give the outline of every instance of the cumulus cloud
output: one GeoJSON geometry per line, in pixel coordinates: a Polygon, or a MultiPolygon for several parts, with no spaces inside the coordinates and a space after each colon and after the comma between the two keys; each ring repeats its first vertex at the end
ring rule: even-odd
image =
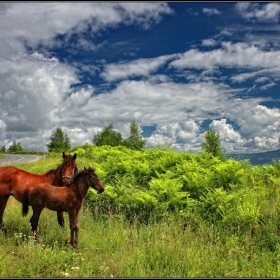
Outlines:
{"type": "MultiPolygon", "coordinates": [[[[45,137],[51,136],[44,132],[53,130],[56,126],[64,126],[69,128],[76,125],[81,125],[83,112],[75,111],[82,109],[93,94],[94,88],[85,88],[78,91],[72,91],[71,86],[80,82],[77,69],[75,63],[71,66],[61,62],[57,58],[46,51],[46,49],[55,46],[62,47],[68,42],[68,48],[81,48],[87,50],[93,50],[102,46],[91,43],[84,37],[83,32],[90,26],[92,33],[91,37],[96,35],[99,31],[109,27],[115,28],[119,24],[136,24],[143,29],[147,29],[161,20],[163,15],[173,13],[167,3],[95,3],[91,2],[71,3],[32,2],[16,3],[2,2],[0,6],[0,21],[1,31],[0,54],[1,92],[0,96],[1,122],[0,144],[10,145],[14,139],[19,139],[26,149],[33,149],[37,144],[37,149],[45,150],[45,137]],[[61,115],[61,110],[64,106],[70,109],[69,114],[61,115]],[[76,46],[70,39],[74,33],[78,38],[76,46]],[[42,53],[35,50],[40,43],[42,47],[42,53]],[[63,39],[57,39],[57,35],[63,35],[63,39]]],[[[89,138],[90,131],[85,134],[72,133],[75,142],[83,135],[84,141],[89,138]]],[[[92,72],[97,70],[94,66],[79,65],[80,70],[92,72]]]]}
{"type": "MultiPolygon", "coordinates": [[[[244,99],[236,98],[235,92],[225,85],[218,85],[211,82],[196,84],[177,84],[170,81],[157,84],[147,81],[123,81],[113,90],[104,94],[97,95],[90,99],[78,110],[71,110],[72,104],[69,97],[62,109],[57,112],[59,119],[67,121],[67,118],[74,119],[81,123],[79,127],[85,129],[89,127],[95,128],[107,126],[112,120],[114,115],[115,128],[127,138],[129,131],[128,125],[134,118],[139,126],[147,126],[156,124],[156,130],[147,139],[147,146],[172,143],[172,148],[189,151],[199,151],[203,135],[201,125],[204,120],[216,118],[211,124],[221,135],[224,147],[229,151],[238,151],[247,144],[253,142],[256,135],[271,135],[271,139],[276,139],[279,135],[271,132],[278,130],[278,122],[270,123],[273,118],[277,119],[280,113],[278,109],[272,110],[258,105],[263,99],[248,98],[244,99]],[[240,131],[234,130],[231,124],[226,123],[226,118],[234,122],[240,127],[240,131]],[[260,123],[260,118],[267,121],[260,123]],[[261,133],[260,125],[264,129],[261,133]]],[[[256,152],[263,147],[259,145],[254,148],[256,152]]]]}
{"type": "Polygon", "coordinates": [[[202,74],[197,72],[197,70],[207,71],[211,70],[213,74],[206,78],[211,79],[214,77],[220,79],[224,79],[218,74],[219,68],[238,69],[239,74],[231,73],[229,79],[234,83],[241,83],[249,79],[259,79],[263,77],[270,77],[271,82],[265,86],[264,86],[259,89],[264,90],[275,85],[275,81],[279,80],[280,76],[280,68],[278,64],[278,59],[280,55],[280,51],[268,51],[262,50],[255,46],[244,43],[240,43],[222,42],[222,47],[211,51],[201,51],[197,49],[192,49],[178,55],[178,58],[173,60],[169,64],[170,67],[177,69],[178,72],[182,72],[182,69],[191,69],[188,75],[188,79],[200,81],[203,77],[204,78],[202,74]]]}
{"type": "Polygon", "coordinates": [[[238,131],[235,131],[231,124],[228,124],[226,119],[221,119],[219,120],[213,120],[210,126],[216,133],[219,133],[221,141],[221,146],[228,152],[237,151],[241,151],[243,148],[244,144],[246,141],[239,133],[238,131]]]}
{"type": "Polygon", "coordinates": [[[236,4],[235,9],[238,14],[243,18],[248,21],[253,20],[263,22],[278,22],[279,18],[280,8],[280,4],[276,2],[275,3],[261,4],[255,3],[241,2],[236,4]]]}
{"type": "Polygon", "coordinates": [[[171,147],[176,150],[194,151],[199,152],[202,135],[198,132],[200,131],[199,124],[191,119],[190,121],[176,122],[170,123],[163,125],[158,125],[156,129],[153,133],[147,140],[147,145],[152,147],[157,144],[164,145],[168,144],[172,144],[171,147]]]}
{"type": "MultiPolygon", "coordinates": [[[[211,51],[202,51],[194,48],[184,52],[132,60],[134,53],[130,53],[130,60],[108,63],[103,56],[93,64],[86,62],[69,62],[58,57],[55,52],[50,51],[53,46],[77,55],[78,50],[97,51],[107,44],[106,40],[95,40],[103,30],[116,28],[120,25],[136,25],[146,31],[162,20],[162,16],[173,13],[167,3],[113,3],[77,2],[73,3],[31,2],[22,3],[2,2],[0,6],[0,27],[1,31],[0,54],[0,108],[1,112],[0,125],[0,145],[10,145],[15,139],[21,142],[25,149],[46,150],[46,145],[53,130],[59,126],[69,135],[72,145],[79,145],[87,142],[92,143],[93,135],[113,121],[116,130],[128,138],[130,122],[135,119],[138,126],[156,126],[155,130],[147,139],[147,146],[172,143],[172,149],[199,152],[204,133],[203,124],[205,120],[212,120],[211,125],[220,134],[224,147],[229,151],[257,151],[279,147],[279,109],[270,109],[260,104],[267,99],[250,96],[240,97],[248,87],[236,88],[231,86],[252,79],[255,83],[251,87],[258,86],[261,91],[273,86],[280,79],[278,62],[280,53],[276,50],[267,51],[253,44],[222,42],[210,38],[202,40],[201,46],[217,47],[211,51]],[[220,68],[237,70],[232,74],[224,75],[220,68]],[[85,84],[93,77],[97,79],[90,85],[85,84]],[[81,72],[86,72],[88,76],[81,76],[81,72]]],[[[271,5],[251,5],[243,6],[238,2],[237,11],[245,18],[262,20],[272,18],[271,5]]],[[[216,9],[203,9],[206,15],[218,15],[222,13],[216,9]]],[[[232,37],[231,29],[224,30],[220,33],[232,37]]],[[[120,40],[115,48],[126,44],[130,41],[120,40]]]]}

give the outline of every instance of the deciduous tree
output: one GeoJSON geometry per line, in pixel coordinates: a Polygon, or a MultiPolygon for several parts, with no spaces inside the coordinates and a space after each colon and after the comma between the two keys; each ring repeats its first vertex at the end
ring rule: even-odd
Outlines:
{"type": "Polygon", "coordinates": [[[113,123],[111,123],[106,127],[104,127],[102,131],[94,135],[93,139],[93,143],[97,146],[109,145],[110,146],[118,146],[122,144],[123,139],[121,133],[116,132],[118,131],[113,130],[113,123]]]}

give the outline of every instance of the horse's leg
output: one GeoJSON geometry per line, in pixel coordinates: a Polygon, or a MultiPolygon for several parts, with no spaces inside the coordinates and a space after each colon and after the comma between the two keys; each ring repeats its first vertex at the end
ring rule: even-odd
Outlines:
{"type": "Polygon", "coordinates": [[[75,221],[75,239],[74,241],[76,244],[77,251],[79,249],[78,245],[79,241],[78,242],[79,228],[78,220],[78,216],[77,214],[75,221]]]}
{"type": "Polygon", "coordinates": [[[8,200],[9,196],[1,196],[0,199],[0,225],[1,229],[5,235],[6,237],[7,235],[7,231],[3,221],[3,217],[5,208],[8,200]]]}
{"type": "Polygon", "coordinates": [[[57,211],[57,219],[58,223],[62,229],[63,227],[64,229],[64,221],[63,212],[61,211],[57,211]]]}
{"type": "Polygon", "coordinates": [[[32,231],[34,235],[36,241],[39,242],[38,233],[38,224],[40,215],[43,209],[44,208],[32,207],[33,211],[33,214],[30,220],[31,228],[32,231]]]}
{"type": "Polygon", "coordinates": [[[69,217],[70,229],[70,243],[74,249],[75,247],[76,249],[76,244],[74,236],[76,229],[76,217],[75,212],[74,214],[72,210],[71,212],[68,212],[69,217]]]}

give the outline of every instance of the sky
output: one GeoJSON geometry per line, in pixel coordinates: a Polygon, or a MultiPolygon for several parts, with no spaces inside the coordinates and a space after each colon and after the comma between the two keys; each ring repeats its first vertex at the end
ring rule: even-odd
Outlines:
{"type": "Polygon", "coordinates": [[[92,144],[94,135],[110,124],[125,138],[129,137],[131,121],[135,120],[143,136],[147,141],[146,147],[171,144],[173,151],[200,152],[205,131],[211,128],[220,135],[222,148],[228,153],[254,153],[280,149],[280,26],[279,21],[280,3],[276,2],[84,2],[35,2],[0,2],[0,147],[8,147],[16,140],[26,150],[46,151],[52,132],[59,128],[70,137],[72,147],[88,143],[92,144]]]}

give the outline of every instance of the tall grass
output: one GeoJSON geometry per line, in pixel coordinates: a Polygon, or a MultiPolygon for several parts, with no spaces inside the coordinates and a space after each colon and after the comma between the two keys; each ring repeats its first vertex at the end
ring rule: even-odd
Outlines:
{"type": "MultiPolygon", "coordinates": [[[[0,277],[7,277],[14,278],[18,277],[75,278],[90,277],[95,278],[130,278],[143,277],[147,278],[156,277],[164,278],[169,277],[185,278],[200,277],[280,277],[280,248],[278,244],[279,213],[278,184],[269,186],[262,209],[262,218],[258,227],[247,226],[243,228],[237,223],[227,227],[223,223],[213,222],[207,216],[203,218],[192,211],[166,213],[160,221],[153,215],[146,224],[140,222],[136,214],[128,219],[121,211],[117,213],[101,207],[88,206],[86,202],[79,215],[79,251],[72,249],[69,243],[70,232],[69,227],[68,214],[65,212],[65,228],[61,229],[58,225],[55,212],[44,208],[39,221],[40,244],[36,244],[30,231],[29,220],[33,212],[31,210],[26,218],[21,215],[21,204],[11,197],[8,202],[4,216],[4,220],[8,233],[7,237],[0,231],[0,277]]],[[[37,163],[22,164],[17,167],[36,173],[43,173],[57,166],[61,161],[61,157],[54,157],[41,158],[37,163]]],[[[89,159],[78,158],[77,162],[80,170],[85,166],[92,165],[89,159]]]]}
{"type": "Polygon", "coordinates": [[[12,198],[10,198],[5,214],[5,221],[8,232],[7,238],[0,232],[0,277],[122,277],[233,277],[279,277],[279,271],[280,251],[278,247],[274,253],[269,250],[261,249],[259,245],[254,243],[254,239],[249,231],[241,236],[234,234],[232,230],[227,231],[214,225],[209,226],[202,221],[197,221],[195,216],[187,212],[189,224],[185,225],[176,219],[167,219],[157,223],[153,221],[147,225],[139,224],[136,219],[131,223],[121,215],[116,216],[109,213],[106,219],[97,212],[93,215],[85,204],[79,216],[80,232],[80,247],[79,251],[72,249],[69,243],[69,223],[66,218],[65,229],[59,228],[56,219],[56,212],[44,209],[39,222],[40,244],[36,244],[30,232],[29,221],[32,212],[26,217],[21,217],[21,204],[12,198]]]}

